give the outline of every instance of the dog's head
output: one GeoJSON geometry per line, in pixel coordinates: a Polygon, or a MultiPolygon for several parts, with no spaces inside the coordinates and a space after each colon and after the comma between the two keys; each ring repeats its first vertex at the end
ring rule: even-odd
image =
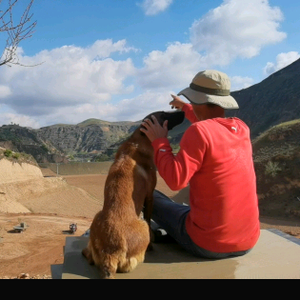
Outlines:
{"type": "Polygon", "coordinates": [[[147,119],[153,120],[151,118],[152,115],[155,116],[161,126],[163,126],[164,123],[167,119],[168,121],[168,130],[170,130],[174,128],[176,126],[180,124],[184,121],[184,116],[185,116],[184,112],[180,111],[171,112],[157,111],[159,112],[154,112],[148,115],[144,120],[147,119]]]}

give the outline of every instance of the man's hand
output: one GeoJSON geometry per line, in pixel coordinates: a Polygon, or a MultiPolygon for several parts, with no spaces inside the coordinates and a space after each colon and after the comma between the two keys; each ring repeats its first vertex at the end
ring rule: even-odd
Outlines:
{"type": "Polygon", "coordinates": [[[173,107],[171,108],[182,109],[183,105],[184,107],[185,102],[183,101],[177,96],[171,94],[171,95],[173,99],[169,104],[173,107]]]}
{"type": "Polygon", "coordinates": [[[167,137],[168,133],[168,127],[167,129],[168,122],[167,120],[164,122],[163,127],[159,124],[155,116],[152,115],[151,117],[153,121],[153,122],[149,119],[145,119],[141,125],[144,126],[140,128],[140,132],[141,131],[146,134],[146,135],[149,139],[152,142],[157,139],[160,138],[167,137]]]}

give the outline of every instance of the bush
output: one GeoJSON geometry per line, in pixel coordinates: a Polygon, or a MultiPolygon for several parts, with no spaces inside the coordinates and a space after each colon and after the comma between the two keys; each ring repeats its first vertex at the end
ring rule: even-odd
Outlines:
{"type": "Polygon", "coordinates": [[[4,151],[4,155],[7,157],[11,157],[12,155],[12,151],[8,149],[4,151]]]}
{"type": "Polygon", "coordinates": [[[49,152],[49,149],[48,148],[44,143],[41,147],[41,149],[45,152],[49,152]]]}
{"type": "Polygon", "coordinates": [[[11,156],[15,159],[19,159],[20,155],[20,153],[15,153],[11,156]]]}
{"type": "Polygon", "coordinates": [[[108,155],[104,154],[102,154],[96,158],[96,162],[100,162],[109,161],[111,159],[108,155]]]}
{"type": "Polygon", "coordinates": [[[269,161],[266,165],[265,170],[265,174],[268,175],[272,176],[274,178],[277,176],[278,172],[282,171],[281,170],[280,166],[279,168],[279,164],[280,163],[276,162],[269,161]]]}

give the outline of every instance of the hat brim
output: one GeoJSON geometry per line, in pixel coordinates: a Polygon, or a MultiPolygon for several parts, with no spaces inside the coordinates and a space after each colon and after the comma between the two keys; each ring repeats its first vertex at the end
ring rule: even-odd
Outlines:
{"type": "Polygon", "coordinates": [[[239,109],[239,106],[235,99],[231,96],[219,96],[207,94],[197,91],[194,90],[190,88],[187,88],[178,93],[178,96],[182,95],[188,99],[192,104],[200,105],[209,103],[217,105],[223,108],[224,109],[239,109]]]}

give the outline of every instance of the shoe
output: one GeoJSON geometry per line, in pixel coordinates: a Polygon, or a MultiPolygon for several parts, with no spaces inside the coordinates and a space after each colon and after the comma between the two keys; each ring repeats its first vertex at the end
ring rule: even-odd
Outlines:
{"type": "Polygon", "coordinates": [[[150,226],[153,233],[153,237],[154,237],[153,243],[171,243],[176,242],[163,228],[159,227],[159,225],[152,220],[151,221],[151,226],[150,226]]]}

